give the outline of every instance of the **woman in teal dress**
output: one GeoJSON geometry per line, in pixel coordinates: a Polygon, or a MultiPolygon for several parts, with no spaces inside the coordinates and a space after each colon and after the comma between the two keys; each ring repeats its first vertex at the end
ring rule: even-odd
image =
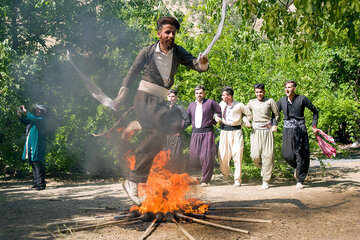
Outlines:
{"type": "Polygon", "coordinates": [[[44,167],[46,148],[46,130],[44,118],[45,118],[46,110],[43,105],[37,104],[35,107],[35,116],[26,110],[24,106],[20,106],[19,116],[21,116],[20,121],[24,124],[29,125],[29,130],[27,133],[22,159],[27,161],[31,164],[34,178],[34,182],[32,188],[35,188],[37,190],[41,190],[45,189],[46,185],[45,180],[45,165],[44,167]]]}

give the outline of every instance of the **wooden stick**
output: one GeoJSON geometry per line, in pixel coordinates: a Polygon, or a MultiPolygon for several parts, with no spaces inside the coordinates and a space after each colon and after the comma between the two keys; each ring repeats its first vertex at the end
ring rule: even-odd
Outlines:
{"type": "Polygon", "coordinates": [[[224,216],[208,215],[204,215],[205,218],[214,219],[230,221],[250,222],[263,223],[272,223],[272,221],[271,220],[255,219],[246,218],[230,217],[224,216]]]}
{"type": "Polygon", "coordinates": [[[207,209],[209,210],[270,210],[270,208],[258,207],[213,207],[211,208],[211,207],[207,209]]]}
{"type": "MultiPolygon", "coordinates": [[[[92,229],[105,226],[112,225],[120,223],[125,223],[133,220],[127,219],[122,219],[124,220],[112,221],[104,223],[95,224],[78,227],[73,228],[69,228],[58,230],[53,231],[56,233],[61,233],[74,231],[78,231],[92,229]]],[[[142,221],[140,220],[136,219],[139,221],[142,221]]]]}
{"type": "Polygon", "coordinates": [[[97,219],[87,219],[77,220],[67,221],[57,222],[47,223],[46,226],[49,227],[59,225],[74,224],[84,222],[86,222],[98,220],[105,220],[100,218],[99,218],[97,219]]]}
{"type": "Polygon", "coordinates": [[[156,225],[155,225],[157,221],[157,219],[154,219],[152,222],[145,231],[139,239],[139,240],[143,240],[147,238],[150,233],[155,229],[156,225]]]}
{"type": "Polygon", "coordinates": [[[92,211],[117,211],[128,212],[131,210],[127,209],[113,208],[106,207],[104,208],[89,207],[79,207],[79,210],[92,211]]]}
{"type": "Polygon", "coordinates": [[[110,220],[112,219],[116,220],[120,218],[123,218],[128,216],[128,214],[122,214],[124,215],[119,215],[112,217],[103,217],[93,218],[83,219],[67,221],[55,222],[47,223],[46,226],[49,227],[59,225],[70,224],[74,224],[83,222],[98,221],[110,220]]]}
{"type": "Polygon", "coordinates": [[[181,218],[187,219],[192,221],[195,222],[202,224],[216,227],[228,230],[244,233],[248,234],[249,232],[249,231],[236,228],[226,226],[219,224],[217,224],[205,221],[195,218],[187,216],[184,215],[180,213],[176,213],[177,216],[181,218]]]}
{"type": "Polygon", "coordinates": [[[182,227],[180,225],[173,217],[172,220],[179,229],[183,232],[186,237],[188,237],[188,239],[193,240],[197,240],[188,233],[190,232],[188,232],[182,227]]]}

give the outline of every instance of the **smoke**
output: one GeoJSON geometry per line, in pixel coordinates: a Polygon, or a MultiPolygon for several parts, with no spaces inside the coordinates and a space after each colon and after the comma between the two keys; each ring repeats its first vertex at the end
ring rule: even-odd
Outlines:
{"type": "MultiPolygon", "coordinates": [[[[141,47],[141,43],[129,42],[129,39],[133,39],[135,32],[129,31],[122,22],[116,19],[112,19],[105,22],[96,22],[92,19],[82,17],[79,31],[83,31],[83,36],[78,38],[79,41],[69,46],[68,43],[65,47],[70,49],[74,54],[73,61],[105,94],[114,100],[121,85],[121,81],[127,72],[136,56],[134,49],[137,53],[141,47]]],[[[61,71],[63,76],[57,84],[69,97],[73,101],[71,105],[72,109],[71,113],[76,115],[82,124],[87,126],[82,133],[85,134],[81,154],[75,150],[71,153],[76,156],[79,168],[92,173],[107,174],[120,171],[120,175],[125,173],[121,169],[126,169],[126,165],[124,161],[124,154],[131,149],[131,145],[127,144],[120,140],[120,134],[115,131],[110,135],[96,138],[90,135],[90,133],[97,133],[109,128],[118,120],[121,115],[108,108],[101,106],[99,102],[93,98],[73,68],[67,63],[63,62],[61,71]]],[[[141,34],[148,35],[148,33],[142,33],[141,34]]],[[[66,112],[66,108],[61,110],[66,112]]]]}
{"type": "Polygon", "coordinates": [[[133,62],[138,51],[150,40],[148,32],[140,32],[139,29],[133,30],[128,28],[124,22],[115,18],[100,20],[90,16],[82,16],[78,24],[74,26],[74,36],[68,36],[61,42],[49,48],[46,54],[39,52],[35,54],[23,56],[13,64],[13,77],[17,79],[20,86],[19,93],[26,100],[27,106],[36,103],[44,103],[52,114],[54,133],[48,144],[47,153],[51,152],[52,159],[48,159],[50,163],[56,165],[60,168],[66,168],[74,162],[74,169],[83,170],[93,173],[113,173],[119,171],[119,167],[125,168],[122,164],[123,155],[128,151],[133,149],[132,145],[119,140],[119,134],[114,133],[110,136],[97,138],[93,137],[90,133],[98,133],[111,127],[121,115],[108,108],[101,106],[99,102],[92,97],[76,72],[65,59],[66,49],[70,50],[74,62],[105,94],[114,99],[128,70],[133,62]]]}

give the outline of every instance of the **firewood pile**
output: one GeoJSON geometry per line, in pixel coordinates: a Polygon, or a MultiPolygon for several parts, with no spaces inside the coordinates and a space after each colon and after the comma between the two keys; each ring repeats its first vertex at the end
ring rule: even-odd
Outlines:
{"type": "MultiPolygon", "coordinates": [[[[223,216],[208,214],[212,212],[216,213],[219,210],[241,211],[242,210],[268,210],[268,208],[252,207],[219,207],[213,208],[201,201],[194,198],[187,198],[187,194],[191,191],[191,185],[198,182],[187,174],[174,174],[165,168],[170,156],[170,151],[161,151],[155,158],[146,184],[139,185],[139,194],[143,201],[141,206],[133,206],[129,209],[109,208],[82,208],[79,210],[113,212],[121,215],[109,217],[84,219],[77,221],[69,221],[49,223],[47,227],[57,227],[56,233],[61,233],[85,230],[98,228],[116,224],[121,225],[137,224],[139,223],[150,222],[150,224],[142,235],[140,239],[145,239],[154,231],[159,224],[166,223],[174,223],[179,230],[184,233],[187,238],[194,239],[181,225],[181,223],[190,222],[242,233],[249,234],[247,230],[231,227],[230,226],[212,222],[209,220],[217,220],[235,222],[271,223],[271,220],[244,218],[223,216]]],[[[129,155],[128,158],[129,166],[134,166],[134,156],[129,155]]]]}
{"type": "Polygon", "coordinates": [[[180,223],[185,222],[192,222],[226,230],[249,234],[249,231],[242,229],[236,228],[221,224],[210,222],[211,219],[215,220],[244,222],[261,223],[271,223],[271,220],[247,218],[232,217],[207,214],[210,212],[215,212],[218,210],[232,210],[230,211],[239,210],[237,211],[247,210],[260,211],[269,210],[269,208],[255,207],[217,207],[215,208],[208,208],[206,213],[202,214],[197,213],[185,212],[181,210],[171,212],[169,211],[164,213],[160,212],[154,213],[149,211],[141,214],[138,210],[126,210],[115,208],[81,208],[78,210],[91,211],[100,211],[122,213],[122,214],[110,217],[92,218],[84,219],[76,221],[76,220],[69,221],[48,223],[47,227],[57,227],[56,233],[71,233],[71,232],[95,229],[112,225],[121,225],[136,224],[146,222],[150,222],[150,224],[139,239],[146,239],[157,227],[160,223],[174,223],[179,230],[189,239],[195,239],[189,232],[182,227],[180,223]]]}

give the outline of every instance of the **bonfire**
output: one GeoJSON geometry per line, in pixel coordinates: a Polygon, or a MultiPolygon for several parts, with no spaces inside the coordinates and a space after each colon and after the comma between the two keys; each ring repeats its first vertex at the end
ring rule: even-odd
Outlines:
{"type": "MultiPolygon", "coordinates": [[[[172,222],[190,239],[195,239],[179,224],[178,220],[185,220],[223,229],[244,233],[250,233],[246,230],[231,227],[203,220],[204,219],[212,219],[230,221],[235,221],[265,223],[271,223],[270,220],[243,218],[212,215],[206,214],[210,210],[268,210],[268,208],[252,207],[224,207],[210,208],[208,204],[194,198],[186,198],[191,190],[191,185],[196,185],[199,183],[186,173],[180,174],[174,174],[165,167],[170,159],[170,151],[161,151],[155,158],[147,182],[139,185],[139,197],[144,200],[140,206],[133,205],[130,209],[108,208],[80,208],[84,210],[108,211],[127,212],[127,213],[115,216],[112,221],[84,226],[56,230],[55,232],[69,232],[89,229],[116,224],[124,224],[144,222],[152,222],[143,234],[140,239],[146,239],[160,222],[172,222]]],[[[129,169],[133,169],[135,165],[135,159],[134,155],[127,153],[126,157],[129,169]]],[[[61,222],[49,223],[48,226],[52,226],[79,223],[79,221],[61,222]]]]}
{"type": "MultiPolygon", "coordinates": [[[[208,205],[201,201],[194,198],[186,199],[186,195],[191,191],[190,185],[198,182],[195,180],[186,173],[180,174],[174,174],[165,167],[170,159],[170,151],[161,151],[155,158],[146,184],[140,184],[139,191],[140,198],[145,198],[141,206],[133,206],[129,211],[137,211],[141,214],[149,212],[156,214],[160,212],[162,213],[171,212],[197,213],[202,214],[206,212],[208,208],[208,205]]],[[[133,168],[134,157],[133,155],[128,158],[129,165],[133,168]]]]}

